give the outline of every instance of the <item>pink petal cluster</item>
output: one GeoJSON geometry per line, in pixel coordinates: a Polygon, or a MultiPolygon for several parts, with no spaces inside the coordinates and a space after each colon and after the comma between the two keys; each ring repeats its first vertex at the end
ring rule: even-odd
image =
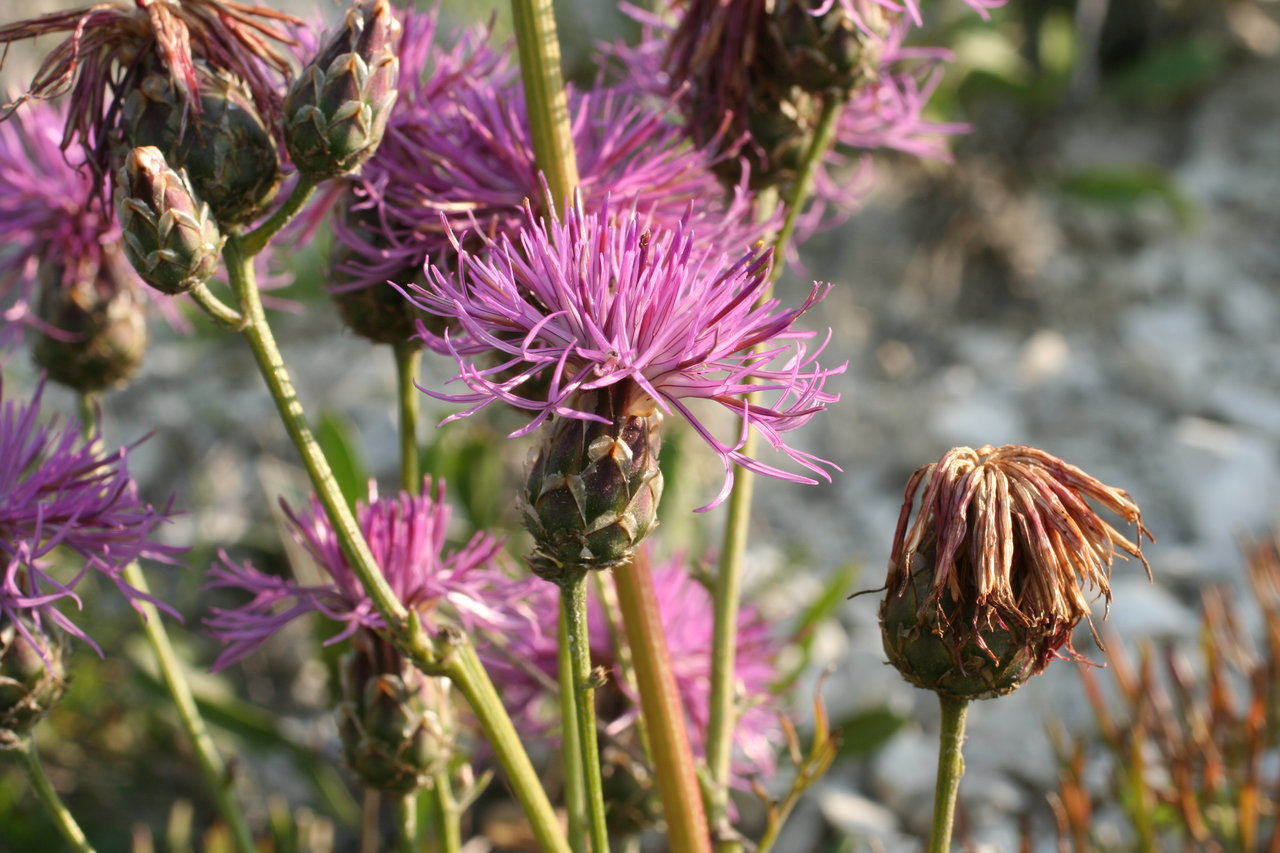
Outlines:
{"type": "Polygon", "coordinates": [[[828,479],[834,465],[788,444],[785,437],[839,397],[824,390],[825,381],[845,368],[823,368],[816,362],[826,343],[809,348],[814,333],[792,329],[795,321],[825,294],[830,286],[815,283],[801,307],[783,311],[777,299],[768,298],[771,253],[758,249],[730,259],[699,244],[688,217],[673,229],[650,227],[635,209],[619,212],[606,203],[598,214],[572,208],[562,221],[541,219],[526,207],[525,223],[516,240],[503,235],[488,251],[476,254],[458,244],[458,273],[452,276],[433,266],[427,287],[412,286],[412,301],[424,310],[448,318],[459,332],[437,337],[422,326],[419,333],[430,345],[455,357],[465,394],[429,393],[441,399],[470,404],[460,418],[497,401],[534,412],[531,422],[512,436],[529,434],[553,416],[598,420],[600,416],[574,408],[578,395],[623,382],[634,383],[663,414],[683,417],[721,458],[726,472],[721,491],[705,509],[722,502],[732,485],[734,465],[790,482],[816,483],[812,475],[794,473],[743,454],[740,447],[747,430],[754,427],[771,447],[816,476],[828,479]],[[711,401],[736,414],[742,423],[738,434],[728,440],[717,437],[690,406],[697,401],[711,401]],[[534,379],[546,380],[545,392],[528,393],[534,379]]]}
{"type": "Polygon", "coordinates": [[[11,622],[30,640],[30,633],[52,625],[86,642],[101,653],[96,643],[56,606],[66,600],[83,605],[75,587],[90,572],[107,577],[131,602],[146,601],[166,606],[128,584],[122,577],[123,567],[142,558],[171,563],[181,549],[159,543],[154,537],[167,512],[142,501],[128,470],[126,449],[110,453],[101,449],[101,435],[82,437],[79,423],[73,420],[40,422],[42,383],[29,401],[6,400],[0,382],[0,623],[11,622]],[[66,565],[62,558],[54,559],[55,550],[74,555],[81,568],[69,579],[61,576],[54,565],[66,565]]]}
{"type": "MultiPolygon", "coordinates": [[[[433,625],[441,608],[466,628],[500,630],[509,620],[492,603],[517,594],[529,583],[510,580],[496,564],[503,542],[480,532],[458,550],[445,548],[451,510],[444,500],[444,484],[427,481],[421,495],[403,492],[394,497],[379,499],[371,486],[370,500],[357,506],[358,521],[376,561],[401,603],[423,615],[425,624],[433,625]]],[[[292,535],[329,576],[329,582],[310,586],[259,571],[248,563],[236,564],[224,553],[211,570],[210,588],[237,588],[253,595],[250,601],[235,609],[213,608],[206,622],[209,633],[227,645],[212,667],[217,670],[242,660],[293,619],[315,611],[345,627],[327,642],[337,642],[362,629],[377,631],[386,626],[347,560],[320,502],[313,498],[310,508],[297,514],[284,504],[292,535]]]]}

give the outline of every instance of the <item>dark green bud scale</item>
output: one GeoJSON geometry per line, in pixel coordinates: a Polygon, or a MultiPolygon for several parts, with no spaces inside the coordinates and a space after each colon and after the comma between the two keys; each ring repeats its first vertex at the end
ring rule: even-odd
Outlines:
{"type": "Polygon", "coordinates": [[[30,630],[30,639],[22,635],[12,621],[0,621],[0,750],[13,747],[60,699],[66,688],[64,660],[65,641],[61,632],[46,623],[41,630],[30,630]]]}
{"type": "Polygon", "coordinates": [[[182,293],[207,280],[217,269],[224,240],[208,206],[197,198],[185,174],[171,169],[158,148],[147,146],[132,149],[117,174],[115,200],[118,218],[122,227],[125,253],[142,279],[148,284],[167,295],[182,293]]]}
{"type": "Polygon", "coordinates": [[[396,45],[401,29],[386,0],[375,0],[367,5],[358,2],[349,9],[343,26],[302,71],[290,88],[284,102],[285,142],[290,156],[301,173],[318,180],[349,173],[371,157],[381,142],[397,93],[399,66],[396,45]]]}
{"type": "Polygon", "coordinates": [[[657,508],[662,494],[662,477],[658,463],[661,415],[650,405],[638,411],[626,401],[635,390],[626,383],[596,392],[586,392],[572,406],[607,417],[607,423],[563,417],[551,421],[547,437],[529,469],[521,499],[524,521],[536,543],[530,566],[537,575],[555,581],[576,570],[613,568],[630,560],[635,547],[657,526],[657,508]]]}

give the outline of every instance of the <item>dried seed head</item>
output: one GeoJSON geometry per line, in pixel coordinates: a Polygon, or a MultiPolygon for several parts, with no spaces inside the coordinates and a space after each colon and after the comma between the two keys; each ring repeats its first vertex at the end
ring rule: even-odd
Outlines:
{"type": "Polygon", "coordinates": [[[397,794],[406,794],[421,788],[450,755],[449,741],[442,727],[437,703],[449,701],[440,680],[428,677],[411,665],[389,642],[364,629],[353,636],[352,650],[343,657],[341,665],[342,702],[338,709],[340,733],[347,763],[365,785],[375,790],[397,794]]]}
{"type": "Polygon", "coordinates": [[[62,697],[67,683],[64,663],[65,635],[51,624],[45,624],[35,631],[23,624],[21,631],[19,624],[6,618],[0,622],[0,751],[17,745],[20,740],[62,697]]]}
{"type": "Polygon", "coordinates": [[[158,147],[147,146],[132,149],[117,174],[115,196],[117,215],[122,228],[125,253],[142,279],[148,284],[166,294],[182,293],[205,281],[216,271],[224,239],[207,205],[197,198],[185,173],[170,169],[158,147]]]}
{"type": "Polygon", "coordinates": [[[1138,558],[1150,570],[1140,550],[1141,537],[1152,539],[1128,493],[1105,485],[1062,460],[1032,447],[1010,445],[997,448],[954,448],[936,463],[919,468],[909,480],[889,563],[886,598],[880,609],[883,640],[890,661],[914,685],[959,698],[986,698],[1010,692],[1065,651],[1072,657],[1071,632],[1081,620],[1089,621],[1089,592],[1110,601],[1109,570],[1119,551],[1138,558]],[[1132,542],[1096,514],[1086,497],[1136,526],[1136,542],[1132,542]],[[923,486],[919,509],[909,526],[915,495],[923,486]]]}
{"type": "Polygon", "coordinates": [[[134,375],[144,356],[148,339],[142,295],[122,253],[117,246],[104,246],[99,263],[83,263],[83,268],[70,274],[57,259],[48,259],[40,265],[37,313],[44,324],[34,344],[33,358],[53,380],[83,393],[93,392],[123,385],[134,375]]]}
{"type": "Polygon", "coordinates": [[[221,225],[245,223],[256,217],[272,199],[281,183],[280,158],[277,144],[263,121],[244,82],[227,72],[216,72],[199,63],[195,68],[200,85],[201,111],[195,114],[188,109],[176,84],[162,69],[146,73],[124,101],[125,140],[130,147],[155,146],[173,168],[185,170],[196,195],[208,205],[221,225]]]}
{"type": "Polygon", "coordinates": [[[528,472],[521,502],[526,525],[536,542],[530,562],[535,574],[556,582],[568,571],[611,568],[630,560],[633,550],[657,525],[657,507],[662,493],[662,477],[658,464],[661,415],[651,403],[642,406],[635,387],[627,382],[598,391],[585,392],[574,408],[593,412],[606,420],[599,421],[559,416],[550,423],[544,442],[528,472]]]}
{"type": "Polygon", "coordinates": [[[304,174],[321,180],[353,171],[372,156],[380,143],[397,95],[399,64],[395,46],[402,29],[386,0],[375,0],[367,5],[358,1],[348,11],[344,24],[294,82],[284,101],[286,147],[295,165],[304,174]]]}

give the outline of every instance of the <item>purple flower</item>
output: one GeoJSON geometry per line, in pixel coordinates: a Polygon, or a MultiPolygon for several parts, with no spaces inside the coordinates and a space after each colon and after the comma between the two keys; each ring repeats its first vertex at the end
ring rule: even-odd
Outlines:
{"type": "MultiPolygon", "coordinates": [[[[406,607],[423,615],[428,626],[436,621],[436,611],[444,606],[464,627],[499,630],[509,621],[490,603],[520,593],[530,582],[511,580],[495,565],[503,543],[484,533],[478,533],[460,549],[446,551],[445,542],[451,511],[444,501],[444,484],[438,483],[432,496],[428,480],[421,496],[404,492],[393,498],[379,499],[372,484],[369,501],[356,507],[359,523],[374,557],[393,591],[406,607]]],[[[330,582],[309,586],[263,573],[248,564],[236,565],[223,553],[211,571],[210,588],[237,588],[253,594],[251,601],[236,609],[213,608],[206,621],[210,633],[228,646],[212,665],[215,671],[242,660],[291,620],[314,611],[345,626],[328,643],[338,642],[361,629],[380,631],[386,626],[349,564],[320,502],[314,498],[309,510],[296,514],[285,504],[292,534],[330,578],[330,582]]]]}
{"type": "Polygon", "coordinates": [[[47,626],[61,629],[101,651],[95,642],[55,606],[65,598],[81,606],[76,586],[91,571],[110,579],[131,602],[150,601],[167,610],[166,606],[128,584],[121,576],[124,567],[140,558],[171,562],[181,549],[159,543],[152,537],[167,513],[140,500],[135,483],[128,473],[125,448],[109,454],[100,449],[101,435],[83,438],[77,421],[38,423],[43,382],[29,402],[5,401],[0,382],[0,572],[0,623],[11,622],[31,641],[28,625],[41,632],[47,626]],[[55,551],[75,555],[81,567],[69,580],[53,569],[55,551]]]}
{"type": "Polygon", "coordinates": [[[417,306],[456,322],[459,333],[437,338],[420,326],[420,334],[433,346],[454,356],[468,394],[429,393],[441,399],[473,404],[452,421],[498,400],[536,413],[530,423],[511,436],[529,434],[553,416],[599,421],[601,416],[574,408],[579,395],[628,382],[628,414],[676,413],[687,420],[724,462],[725,476],[721,491],[706,509],[721,502],[732,486],[734,465],[791,482],[814,483],[813,477],[789,472],[743,454],[741,437],[718,439],[689,405],[699,400],[716,402],[742,419],[741,434],[754,427],[774,449],[825,480],[830,463],[787,444],[783,434],[802,425],[839,396],[822,391],[826,379],[845,368],[824,369],[815,362],[826,342],[811,352],[806,344],[814,333],[792,330],[793,323],[830,288],[816,283],[800,308],[782,311],[776,298],[757,304],[769,288],[770,252],[757,249],[732,261],[695,243],[688,218],[673,229],[647,228],[637,212],[617,213],[606,203],[598,215],[571,208],[563,221],[546,222],[526,207],[526,223],[516,242],[503,235],[490,253],[478,255],[459,245],[459,273],[449,277],[433,266],[427,288],[412,286],[417,306]],[[526,393],[533,379],[546,380],[546,393],[526,393]],[[750,392],[759,392],[772,402],[747,402],[750,392]]]}
{"type": "MultiPolygon", "coordinates": [[[[434,16],[408,15],[403,43],[413,47],[402,55],[402,93],[379,151],[365,166],[354,186],[359,227],[339,221],[336,237],[355,255],[340,269],[348,278],[345,289],[406,280],[428,260],[441,267],[453,266],[452,233],[515,234],[522,225],[525,200],[541,203],[546,195],[535,163],[522,87],[506,56],[485,46],[479,29],[465,30],[452,50],[426,49],[434,30],[434,16]],[[422,32],[410,39],[411,27],[422,32]]],[[[608,197],[616,205],[634,205],[641,215],[671,228],[694,206],[699,240],[742,251],[760,238],[770,223],[755,222],[749,198],[722,190],[710,168],[721,153],[693,148],[665,117],[666,110],[621,91],[598,88],[570,93],[571,122],[584,204],[589,211],[599,209],[608,197]]]]}
{"type": "MultiPolygon", "coordinates": [[[[691,744],[697,756],[705,755],[705,734],[709,719],[713,600],[709,591],[691,575],[684,556],[651,567],[657,602],[681,702],[686,711],[691,744]]],[[[510,708],[521,709],[520,723],[526,728],[543,731],[550,711],[543,706],[556,694],[557,650],[554,622],[547,616],[556,612],[558,591],[554,585],[542,583],[532,587],[516,615],[528,619],[525,627],[507,634],[507,641],[481,650],[481,655],[510,708]]],[[[740,609],[735,675],[741,695],[741,710],[734,734],[735,755],[733,769],[735,776],[771,775],[776,765],[775,745],[782,742],[778,713],[778,697],[770,688],[780,677],[776,659],[783,645],[758,611],[748,605],[740,609]]],[[[625,698],[622,704],[604,699],[597,704],[608,715],[601,721],[611,736],[618,737],[635,724],[639,716],[638,697],[619,662],[618,640],[622,626],[611,624],[610,611],[601,604],[596,585],[589,586],[588,618],[593,666],[604,667],[625,698]]]]}

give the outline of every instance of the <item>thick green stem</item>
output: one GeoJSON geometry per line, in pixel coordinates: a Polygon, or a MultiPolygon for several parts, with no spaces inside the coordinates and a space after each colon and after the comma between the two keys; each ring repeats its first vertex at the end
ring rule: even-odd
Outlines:
{"type": "Polygon", "coordinates": [[[407,342],[394,346],[394,353],[397,375],[397,401],[399,416],[401,488],[408,492],[417,493],[422,487],[422,473],[418,437],[419,404],[420,394],[415,384],[421,359],[421,349],[416,343],[407,342]]]}
{"type": "Polygon", "coordinates": [[[546,178],[554,208],[562,213],[579,183],[579,178],[561,66],[560,48],[556,28],[553,0],[512,0],[513,18],[536,164],[546,178]]]}
{"type": "Polygon", "coordinates": [[[417,800],[416,791],[398,796],[395,801],[395,817],[396,849],[397,853],[418,853],[418,823],[417,800]]]}
{"type": "Polygon", "coordinates": [[[587,853],[586,787],[581,752],[576,709],[576,705],[572,655],[570,650],[568,630],[568,614],[562,597],[558,611],[558,675],[561,707],[562,761],[565,783],[564,800],[567,814],[568,834],[574,853],[587,853]]]}
{"type": "MultiPolygon", "coordinates": [[[[464,636],[456,632],[448,638],[450,647],[442,657],[426,664],[432,671],[449,678],[456,684],[474,712],[488,743],[504,770],[539,845],[545,853],[572,853],[553,808],[526,753],[519,735],[502,705],[497,692],[474,649],[464,636]]],[[[422,667],[424,662],[414,661],[422,667]]]]}
{"type": "Polygon", "coordinates": [[[461,826],[461,812],[453,792],[451,779],[448,770],[441,770],[433,774],[432,786],[422,792],[430,809],[432,820],[429,839],[426,849],[432,853],[460,853],[462,847],[461,826]]]}
{"type": "MultiPolygon", "coordinates": [[[[192,746],[201,772],[216,800],[220,814],[227,825],[240,853],[253,853],[256,848],[246,820],[234,793],[231,777],[200,713],[182,665],[174,650],[158,609],[151,602],[141,601],[139,605],[142,625],[164,683],[173,701],[180,723],[192,746]]],[[[149,594],[148,585],[139,565],[131,562],[123,571],[123,580],[145,595],[149,594]]]]}
{"type": "Polygon", "coordinates": [[[928,853],[949,853],[953,829],[954,815],[960,781],[964,771],[962,751],[968,700],[949,697],[938,694],[942,712],[939,753],[932,824],[928,853]]]}
{"type": "Polygon", "coordinates": [[[385,580],[313,434],[265,315],[256,284],[250,256],[240,249],[239,238],[231,237],[223,251],[228,273],[249,322],[242,331],[250,346],[288,434],[300,455],[316,493],[330,520],[349,564],[393,635],[403,639],[407,612],[385,580]]]}
{"type": "Polygon", "coordinates": [[[689,741],[683,705],[672,669],[646,549],[640,548],[631,563],[614,569],[619,606],[631,654],[636,688],[639,695],[660,795],[668,827],[670,849],[692,853],[711,853],[710,836],[689,741]]]}
{"type": "Polygon", "coordinates": [[[94,849],[50,782],[39,759],[33,737],[29,735],[20,739],[12,751],[17,753],[22,761],[35,791],[71,848],[78,853],[94,853],[94,849]]]}
{"type": "Polygon", "coordinates": [[[227,305],[209,290],[205,283],[199,283],[192,288],[190,292],[191,297],[204,312],[220,326],[233,331],[241,331],[247,322],[247,317],[227,305]]]}
{"type": "Polygon", "coordinates": [[[315,181],[305,176],[300,176],[298,182],[284,203],[264,222],[254,230],[240,237],[240,250],[246,257],[251,257],[262,251],[274,235],[292,220],[310,198],[316,187],[315,181]]]}
{"type": "Polygon", "coordinates": [[[572,688],[563,698],[572,700],[573,708],[562,708],[562,716],[575,715],[586,802],[588,830],[593,853],[607,853],[609,847],[603,797],[603,789],[592,680],[587,611],[587,572],[578,569],[560,582],[562,609],[564,613],[572,677],[572,688]]]}
{"type": "MultiPolygon", "coordinates": [[[[736,725],[735,684],[737,636],[742,578],[755,476],[753,472],[738,469],[730,498],[718,569],[713,587],[714,619],[710,708],[707,737],[707,758],[710,780],[707,793],[709,817],[718,834],[717,850],[726,853],[741,849],[741,844],[728,831],[728,791],[733,732],[736,725]]],[[[821,162],[834,141],[836,125],[844,102],[829,98],[825,104],[804,161],[791,188],[784,223],[774,241],[774,264],[770,279],[776,279],[784,265],[786,250],[793,236],[801,213],[811,195],[821,162]]],[[[744,455],[753,456],[757,442],[755,431],[749,431],[741,451],[744,455]]],[[[772,297],[772,287],[759,297],[758,305],[772,297]]],[[[748,395],[748,405],[754,405],[756,395],[748,395]]]]}

